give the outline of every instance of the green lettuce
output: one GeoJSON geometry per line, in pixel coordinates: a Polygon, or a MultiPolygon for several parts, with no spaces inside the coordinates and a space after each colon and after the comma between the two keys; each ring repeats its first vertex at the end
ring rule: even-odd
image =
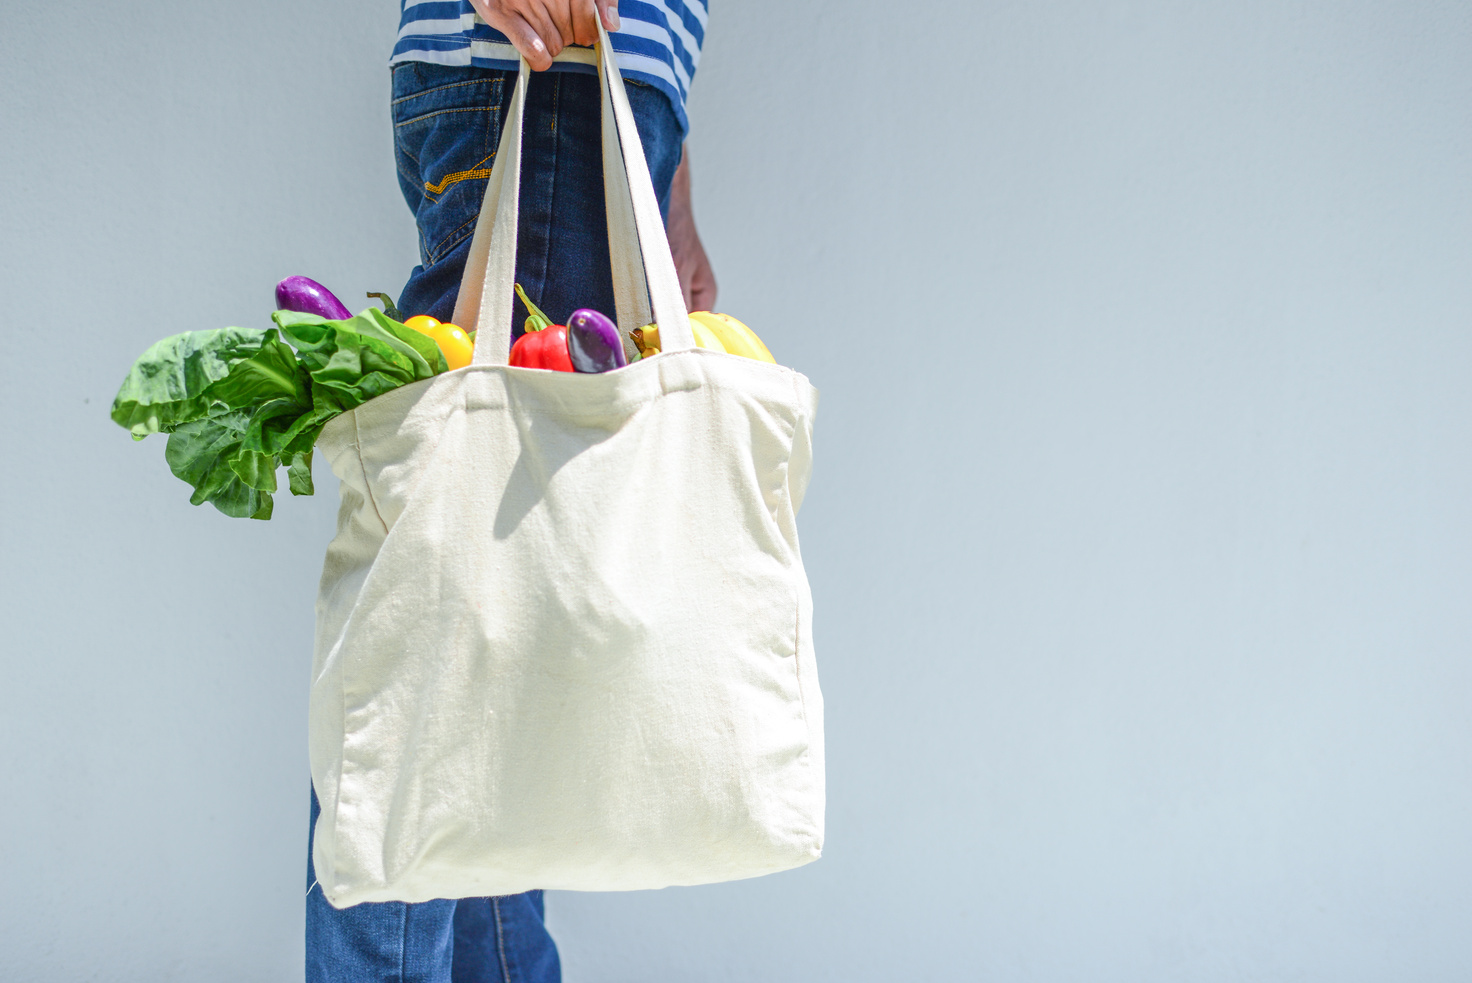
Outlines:
{"type": "Polygon", "coordinates": [[[175,335],[150,347],[131,368],[112,406],[111,418],[140,440],[152,433],[169,433],[165,457],[173,473],[193,487],[192,504],[210,503],[227,516],[270,519],[279,467],[287,467],[288,489],[295,495],[312,495],[312,448],[323,426],[334,417],[392,389],[446,371],[445,359],[433,340],[371,309],[341,322],[283,310],[272,314],[276,327],[264,329],[228,328],[175,335]]]}

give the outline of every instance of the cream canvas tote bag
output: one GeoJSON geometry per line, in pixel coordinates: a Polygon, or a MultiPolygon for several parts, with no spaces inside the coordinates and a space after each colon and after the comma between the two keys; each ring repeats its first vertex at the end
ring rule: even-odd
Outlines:
{"type": "Polygon", "coordinates": [[[824,829],[823,713],[812,643],[812,604],[794,523],[810,474],[815,389],[790,368],[696,348],[622,79],[603,33],[594,60],[602,76],[605,180],[619,326],[625,332],[657,319],[665,353],[605,374],[565,373],[508,366],[526,65],[523,61],[456,308],[456,324],[479,328],[473,364],[380,396],[327,424],[317,446],[341,481],[342,508],[321,579],[309,718],[311,772],[321,805],[312,859],[331,904],[502,895],[533,889],[624,890],[725,881],[788,869],[819,857],[824,829]]]}

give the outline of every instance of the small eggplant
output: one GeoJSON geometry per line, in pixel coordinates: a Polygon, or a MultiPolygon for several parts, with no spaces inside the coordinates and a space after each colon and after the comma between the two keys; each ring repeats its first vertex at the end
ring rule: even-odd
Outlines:
{"type": "Polygon", "coordinates": [[[325,287],[315,281],[303,276],[290,276],[276,284],[275,293],[278,309],[317,315],[330,320],[347,320],[353,315],[342,302],[325,287]]]}
{"type": "Polygon", "coordinates": [[[567,323],[567,345],[569,355],[575,371],[586,373],[598,373],[622,367],[627,363],[622,343],[616,327],[605,315],[590,309],[579,309],[570,316],[567,323]]]}

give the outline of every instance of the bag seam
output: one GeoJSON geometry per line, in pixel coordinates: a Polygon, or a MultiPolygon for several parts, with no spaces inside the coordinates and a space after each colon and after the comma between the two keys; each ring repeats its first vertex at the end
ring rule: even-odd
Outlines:
{"type": "Polygon", "coordinates": [[[374,513],[386,535],[390,531],[380,511],[366,475],[366,467],[362,455],[358,414],[354,410],[353,415],[354,436],[353,445],[358,462],[366,499],[373,509],[374,513]]]}
{"type": "Polygon", "coordinates": [[[804,730],[807,741],[807,748],[804,753],[811,750],[812,740],[812,730],[808,717],[801,665],[802,650],[801,639],[801,598],[799,590],[794,599],[794,647],[793,664],[799,699],[800,710],[804,726],[804,730]]]}
{"type": "MultiPolygon", "coordinates": [[[[813,740],[812,726],[809,719],[801,663],[803,651],[801,629],[802,593],[799,588],[794,595],[794,646],[793,665],[807,746],[804,752],[804,758],[811,752],[813,740]]],[[[782,492],[785,504],[791,513],[794,526],[796,520],[790,492],[791,469],[791,449],[789,445],[782,492]]],[[[797,384],[797,378],[795,374],[790,378],[794,399],[794,405],[800,407],[802,403],[797,384]]],[[[802,415],[800,410],[791,437],[795,437],[797,428],[802,422],[802,415]]],[[[798,562],[801,567],[800,550],[798,551],[798,562]]]]}
{"type": "MultiPolygon", "coordinates": [[[[332,867],[334,887],[340,894],[342,888],[341,877],[338,867],[339,856],[338,843],[340,836],[340,816],[347,757],[347,736],[346,687],[343,670],[337,673],[342,725],[337,766],[336,786],[334,792],[332,807],[332,867]]],[[[317,872],[320,880],[321,873],[320,868],[317,872]]]]}

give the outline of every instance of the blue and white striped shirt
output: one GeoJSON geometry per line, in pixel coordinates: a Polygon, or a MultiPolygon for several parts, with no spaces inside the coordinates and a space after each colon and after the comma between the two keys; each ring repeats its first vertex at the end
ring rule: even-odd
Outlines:
{"type": "MultiPolygon", "coordinates": [[[[670,98],[683,129],[689,129],[684,103],[698,63],[708,16],[708,0],[621,0],[618,7],[620,30],[610,36],[620,69],[626,78],[655,85],[670,98]]],[[[518,68],[518,53],[503,34],[491,28],[474,10],[469,0],[402,0],[400,29],[390,64],[417,60],[444,65],[507,69],[518,68]]],[[[551,70],[594,71],[592,66],[569,62],[557,62],[551,70]]]]}

